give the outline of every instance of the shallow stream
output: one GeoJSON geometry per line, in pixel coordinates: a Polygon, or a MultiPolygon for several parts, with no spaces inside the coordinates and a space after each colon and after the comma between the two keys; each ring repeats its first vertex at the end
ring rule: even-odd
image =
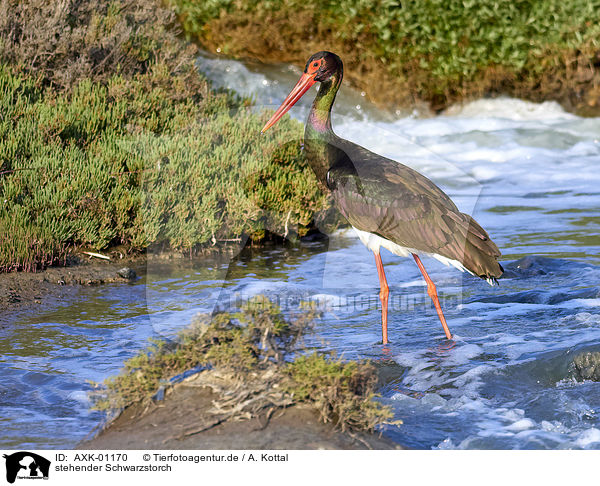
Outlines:
{"type": "MultiPolygon", "coordinates": [[[[68,301],[56,303],[50,309],[17,319],[14,325],[0,331],[0,448],[70,448],[96,427],[102,416],[88,409],[89,380],[99,381],[118,372],[124,361],[147,344],[147,338],[170,336],[189,323],[194,314],[264,293],[280,301],[285,310],[304,298],[319,300],[326,310],[307,346],[334,351],[347,358],[372,358],[384,368],[387,382],[380,392],[405,425],[385,428],[384,433],[405,446],[420,448],[600,448],[600,383],[575,380],[571,363],[577,353],[600,349],[600,118],[583,119],[566,113],[555,103],[532,104],[512,99],[480,100],[433,118],[384,113],[369,104],[361,94],[345,89],[335,105],[334,127],[339,135],[415,168],[438,183],[464,212],[472,213],[502,250],[506,273],[498,288],[427,258],[423,260],[441,295],[454,342],[447,342],[414,261],[382,252],[390,289],[390,347],[381,347],[377,273],[372,255],[351,231],[338,231],[327,240],[245,250],[234,257],[149,266],[146,276],[131,284],[78,289],[68,301]]],[[[243,65],[237,62],[202,58],[198,64],[216,84],[254,95],[258,105],[277,105],[292,87],[300,72],[289,66],[243,65]]],[[[307,104],[291,111],[302,119],[307,104]]]]}

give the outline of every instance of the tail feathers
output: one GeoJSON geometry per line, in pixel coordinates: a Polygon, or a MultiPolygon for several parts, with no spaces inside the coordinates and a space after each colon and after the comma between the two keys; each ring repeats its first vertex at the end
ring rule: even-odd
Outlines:
{"type": "Polygon", "coordinates": [[[487,233],[475,220],[469,217],[469,229],[465,249],[465,266],[476,275],[487,280],[490,285],[497,284],[497,279],[503,274],[504,270],[500,263],[496,260],[501,256],[501,253],[496,245],[489,237],[487,233]]]}
{"type": "Polygon", "coordinates": [[[484,279],[494,281],[503,274],[504,270],[500,263],[497,260],[496,254],[492,254],[479,250],[479,248],[472,245],[468,240],[465,250],[464,266],[474,274],[484,279]]]}
{"type": "Polygon", "coordinates": [[[472,274],[486,280],[492,285],[497,284],[497,279],[503,274],[504,270],[497,260],[502,255],[496,245],[489,237],[486,231],[471,217],[463,213],[451,213],[452,220],[460,223],[451,234],[451,243],[438,253],[443,257],[455,261],[459,264],[458,268],[462,267],[472,274]]]}
{"type": "MultiPolygon", "coordinates": [[[[481,278],[486,280],[491,286],[497,285],[499,286],[500,285],[498,279],[498,277],[482,275],[481,278]]],[[[498,265],[500,269],[501,275],[504,271],[504,270],[501,264],[499,262],[498,265]]]]}

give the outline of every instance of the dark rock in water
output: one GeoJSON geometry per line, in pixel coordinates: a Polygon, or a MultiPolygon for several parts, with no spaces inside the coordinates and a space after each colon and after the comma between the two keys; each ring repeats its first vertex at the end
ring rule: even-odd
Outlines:
{"type": "Polygon", "coordinates": [[[590,288],[588,289],[583,289],[576,291],[572,291],[569,293],[560,292],[552,295],[548,299],[546,303],[552,305],[558,304],[569,300],[578,299],[593,299],[600,298],[600,289],[594,288],[590,288]]]}
{"type": "Polygon", "coordinates": [[[527,256],[505,265],[505,272],[503,277],[533,276],[540,275],[546,275],[547,271],[543,268],[547,266],[547,258],[532,256],[527,256]]]}
{"type": "Polygon", "coordinates": [[[600,381],[600,352],[596,351],[591,352],[585,352],[580,354],[573,359],[572,367],[574,378],[578,381],[589,380],[596,381],[600,381]]]}
{"type": "Polygon", "coordinates": [[[318,230],[310,230],[306,235],[301,237],[299,241],[304,242],[325,241],[329,239],[328,235],[318,230]]]}
{"type": "Polygon", "coordinates": [[[513,262],[503,264],[505,271],[502,278],[518,278],[547,275],[547,274],[558,275],[573,275],[575,272],[584,271],[591,265],[566,259],[544,257],[532,255],[529,255],[513,262]]]}
{"type": "Polygon", "coordinates": [[[541,304],[545,303],[545,296],[543,291],[533,290],[530,291],[526,291],[501,295],[493,295],[489,297],[479,298],[476,301],[481,302],[502,304],[511,303],[528,303],[541,304]]]}
{"type": "Polygon", "coordinates": [[[126,267],[123,268],[117,271],[117,275],[122,278],[124,279],[131,280],[135,279],[137,276],[135,271],[130,268],[126,267]]]}
{"type": "Polygon", "coordinates": [[[593,299],[600,298],[600,289],[592,288],[568,292],[559,292],[548,295],[548,290],[531,290],[519,292],[500,295],[492,295],[488,297],[478,298],[476,302],[493,303],[499,304],[514,303],[539,304],[545,304],[554,305],[571,300],[578,299],[593,299]]]}

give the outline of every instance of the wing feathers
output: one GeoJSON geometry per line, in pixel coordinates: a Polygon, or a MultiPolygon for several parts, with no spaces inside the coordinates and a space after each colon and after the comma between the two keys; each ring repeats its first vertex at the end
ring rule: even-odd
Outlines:
{"type": "Polygon", "coordinates": [[[359,229],[376,234],[402,246],[440,255],[460,262],[470,271],[484,278],[497,278],[503,273],[497,260],[500,255],[498,248],[490,239],[485,230],[470,216],[460,212],[448,196],[431,181],[412,169],[389,159],[382,157],[352,143],[339,139],[342,155],[327,173],[327,182],[339,209],[352,225],[359,229]]]}

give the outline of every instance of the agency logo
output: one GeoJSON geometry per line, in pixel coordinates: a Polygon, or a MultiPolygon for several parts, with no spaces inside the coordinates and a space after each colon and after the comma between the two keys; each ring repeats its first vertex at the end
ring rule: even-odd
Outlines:
{"type": "Polygon", "coordinates": [[[8,455],[3,455],[6,461],[6,476],[8,483],[13,484],[17,478],[22,479],[48,479],[49,471],[51,462],[45,458],[37,454],[30,452],[21,451],[8,455]]]}

